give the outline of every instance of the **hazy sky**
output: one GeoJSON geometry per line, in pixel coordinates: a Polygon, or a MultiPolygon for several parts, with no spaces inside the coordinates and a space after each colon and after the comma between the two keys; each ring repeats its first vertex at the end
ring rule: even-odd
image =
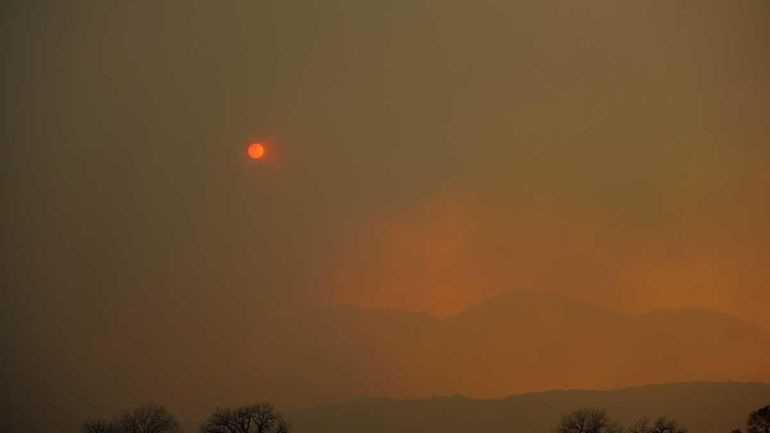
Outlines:
{"type": "MultiPolygon", "coordinates": [[[[226,323],[235,315],[257,318],[265,312],[339,303],[426,311],[443,316],[499,292],[519,288],[558,292],[627,313],[695,306],[728,313],[770,328],[770,125],[767,105],[770,100],[770,3],[764,0],[610,1],[397,0],[392,2],[284,0],[219,2],[199,1],[98,2],[6,1],[0,7],[1,110],[0,189],[1,258],[0,347],[9,388],[4,401],[33,401],[50,377],[68,376],[87,350],[131,343],[131,328],[138,321],[156,330],[183,329],[191,322],[226,323]],[[269,157],[257,163],[246,158],[245,146],[256,139],[267,144],[269,157]]],[[[97,356],[88,368],[107,369],[97,356]]]]}

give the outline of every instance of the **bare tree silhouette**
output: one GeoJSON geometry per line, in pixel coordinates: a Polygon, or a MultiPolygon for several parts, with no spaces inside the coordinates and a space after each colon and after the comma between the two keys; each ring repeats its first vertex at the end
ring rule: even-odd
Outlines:
{"type": "Polygon", "coordinates": [[[770,404],[753,412],[751,412],[747,421],[746,428],[747,433],[770,433],[770,404]]]}
{"type": "Polygon", "coordinates": [[[669,418],[663,417],[659,417],[653,422],[651,430],[648,431],[651,433],[687,433],[687,429],[682,426],[675,420],[669,418]]]}
{"type": "Polygon", "coordinates": [[[201,433],[290,433],[291,427],[274,408],[270,403],[259,403],[253,405],[245,406],[233,409],[231,408],[218,408],[200,427],[201,433]]]}
{"type": "Polygon", "coordinates": [[[112,420],[105,419],[101,418],[94,418],[96,419],[91,419],[84,422],[81,429],[83,433],[118,433],[118,429],[116,423],[112,420]]]}
{"type": "Polygon", "coordinates": [[[181,428],[175,416],[168,411],[164,406],[152,403],[148,403],[136,408],[125,410],[115,421],[119,433],[181,433],[181,428]]]}
{"type": "Polygon", "coordinates": [[[580,409],[563,416],[555,430],[555,433],[622,433],[623,429],[616,421],[610,420],[605,411],[600,409],[580,409]]]}

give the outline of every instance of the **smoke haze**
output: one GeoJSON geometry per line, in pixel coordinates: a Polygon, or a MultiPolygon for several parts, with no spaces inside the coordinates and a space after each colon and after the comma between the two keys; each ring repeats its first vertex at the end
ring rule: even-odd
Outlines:
{"type": "MultiPolygon", "coordinates": [[[[63,2],[10,0],[0,6],[1,85],[0,156],[0,332],[2,412],[15,426],[30,417],[39,422],[31,431],[43,431],[144,400],[181,401],[192,395],[209,395],[187,413],[246,398],[273,400],[291,406],[390,392],[387,388],[339,389],[346,368],[318,369],[317,400],[300,401],[301,379],[293,387],[256,373],[246,387],[236,373],[267,366],[258,338],[268,322],[279,328],[275,338],[289,338],[272,317],[302,318],[321,306],[345,305],[426,313],[430,320],[452,317],[477,303],[515,289],[579,300],[627,318],[661,309],[702,308],[752,323],[759,333],[770,328],[770,171],[770,132],[766,105],[770,97],[770,5],[765,1],[538,2],[407,0],[387,2],[289,0],[277,2],[255,1],[63,2]],[[245,157],[245,145],[264,141],[269,154],[257,165],[245,157]]],[[[606,387],[646,381],[622,369],[605,382],[559,380],[535,374],[525,390],[586,384],[606,387]]],[[[448,391],[500,395],[458,372],[448,391]]],[[[386,353],[362,363],[363,371],[376,376],[389,364],[386,353]]],[[[723,381],[730,375],[705,361],[694,370],[723,381]]],[[[400,388],[411,397],[441,391],[437,385],[400,388]]],[[[744,370],[735,376],[767,380],[744,370]]]]}

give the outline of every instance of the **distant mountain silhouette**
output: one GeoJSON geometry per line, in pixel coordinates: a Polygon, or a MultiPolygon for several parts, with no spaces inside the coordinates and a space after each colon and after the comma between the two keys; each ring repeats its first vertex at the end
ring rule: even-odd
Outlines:
{"type": "Polygon", "coordinates": [[[297,430],[307,433],[386,433],[394,432],[407,433],[440,432],[447,433],[477,431],[488,433],[539,433],[552,431],[560,416],[575,409],[586,407],[606,408],[612,416],[627,424],[643,416],[667,415],[678,419],[694,433],[724,433],[743,426],[749,412],[770,403],[770,385],[733,383],[684,383],[630,388],[612,391],[554,391],[513,396],[494,400],[479,400],[461,397],[442,397],[414,400],[372,399],[325,406],[289,414],[297,430]]]}
{"type": "MultiPolygon", "coordinates": [[[[107,357],[115,373],[90,382],[88,392],[140,396],[158,401],[178,401],[178,412],[190,419],[200,419],[213,410],[211,403],[234,405],[256,400],[268,400],[283,408],[296,408],[370,397],[419,398],[434,395],[464,395],[476,398],[496,398],[512,394],[560,389],[608,389],[649,384],[702,381],[770,382],[770,333],[738,319],[704,310],[661,311],[633,317],[553,294],[516,291],[483,302],[445,319],[419,313],[349,307],[324,308],[272,317],[233,315],[227,323],[195,317],[183,324],[158,328],[150,320],[133,322],[132,345],[117,345],[107,357]]],[[[90,410],[95,413],[114,410],[106,405],[90,410]]],[[[115,408],[133,404],[128,398],[115,408]]]]}
{"type": "Polygon", "coordinates": [[[430,395],[470,395],[476,397],[496,397],[513,393],[541,391],[549,389],[606,389],[655,383],[714,381],[770,382],[770,333],[732,317],[705,310],[660,311],[637,317],[624,315],[568,298],[546,293],[514,291],[476,305],[456,315],[441,319],[419,313],[339,307],[316,310],[280,320],[266,327],[261,345],[260,370],[271,372],[271,378],[289,384],[292,391],[302,390],[303,404],[369,396],[420,397],[430,395]]]}

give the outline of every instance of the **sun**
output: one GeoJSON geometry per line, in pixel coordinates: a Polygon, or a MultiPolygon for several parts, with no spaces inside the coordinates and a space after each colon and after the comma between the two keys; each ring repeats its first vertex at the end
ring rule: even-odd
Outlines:
{"type": "Polygon", "coordinates": [[[261,144],[256,142],[249,145],[247,149],[247,153],[250,158],[254,160],[258,160],[264,157],[265,153],[265,147],[261,144]]]}

